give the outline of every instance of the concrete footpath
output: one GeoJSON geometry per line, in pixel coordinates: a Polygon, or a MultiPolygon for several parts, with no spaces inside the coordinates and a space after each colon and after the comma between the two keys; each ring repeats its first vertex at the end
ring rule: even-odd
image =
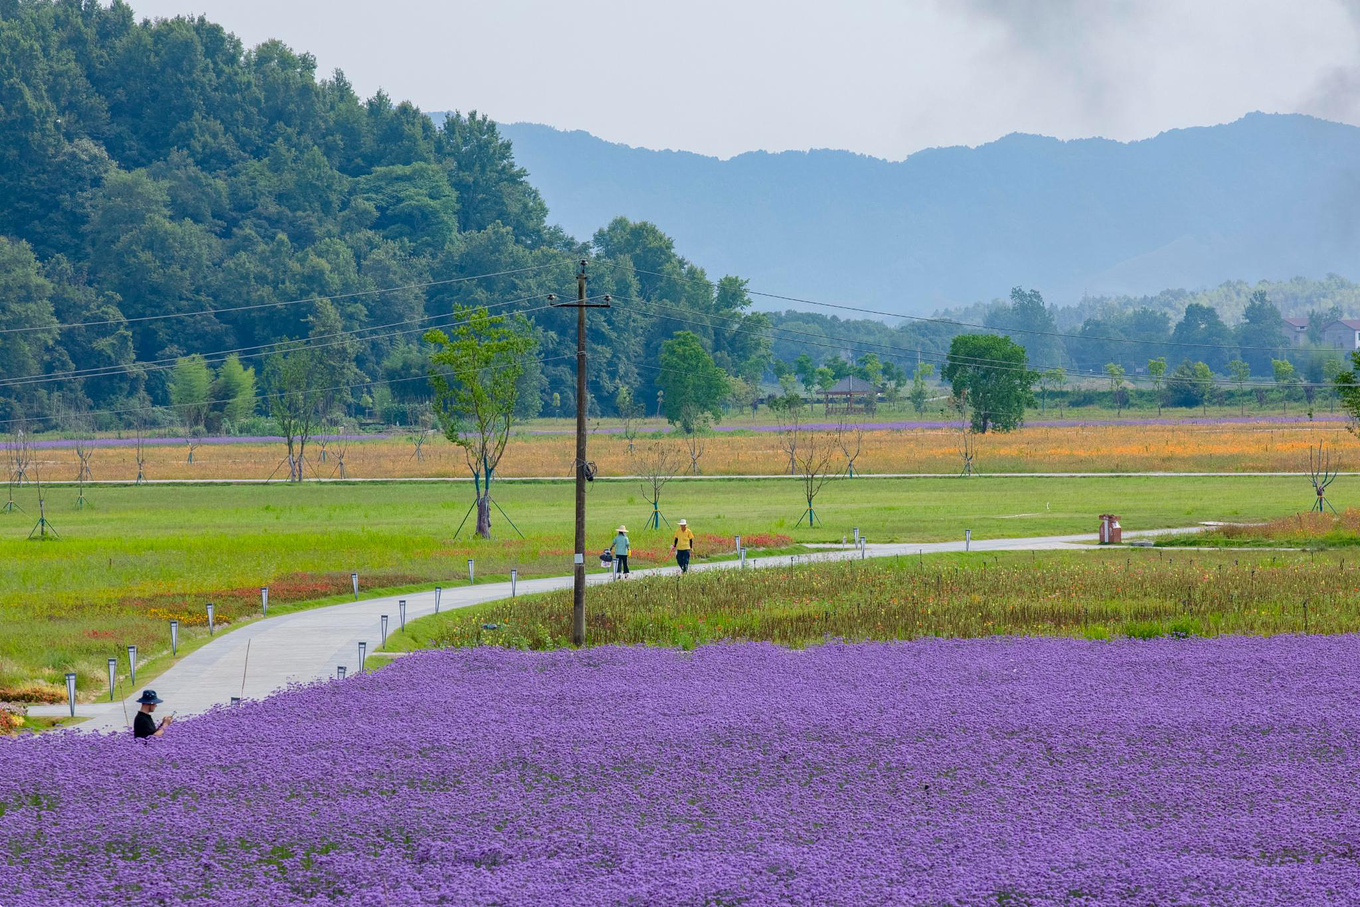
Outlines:
{"type": "MultiPolygon", "coordinates": [[[[389,634],[399,628],[398,600],[405,598],[407,622],[435,613],[435,596],[433,590],[328,606],[255,621],[223,634],[180,660],[151,684],[164,701],[157,715],[173,714],[182,719],[230,702],[232,697],[262,698],[289,684],[334,677],[339,665],[352,674],[359,670],[358,643],[367,642],[369,668],[388,660],[373,654],[380,650],[382,614],[389,615],[389,634]]],[[[1065,549],[1091,550],[1096,534],[999,539],[973,539],[968,547],[972,552],[1065,549]]],[[[126,701],[78,704],[76,713],[90,718],[70,729],[86,731],[123,730],[136,710],[140,687],[126,701]]],[[[442,588],[441,612],[510,597],[512,591],[508,582],[442,588]]],[[[747,558],[747,570],[861,558],[858,548],[832,545],[808,554],[747,558]]],[[[911,556],[965,551],[964,540],[932,543],[866,544],[863,557],[911,556]]],[[[571,587],[571,576],[519,580],[516,593],[524,596],[571,587]]],[[[1199,531],[1200,527],[1123,533],[1127,539],[1199,531]]],[[[739,560],[694,564],[692,572],[741,568],[739,560]]],[[[30,715],[69,715],[68,705],[30,707],[30,715]]],[[[634,576],[677,573],[673,566],[634,571],[634,576]]],[[[609,573],[599,572],[588,575],[590,585],[613,581],[609,573]]]]}

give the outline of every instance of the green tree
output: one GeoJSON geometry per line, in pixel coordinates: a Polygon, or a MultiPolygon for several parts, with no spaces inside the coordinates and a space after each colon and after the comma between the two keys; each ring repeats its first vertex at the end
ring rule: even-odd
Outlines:
{"type": "Polygon", "coordinates": [[[1283,412],[1287,414],[1288,399],[1293,389],[1298,383],[1298,379],[1294,365],[1288,359],[1277,359],[1271,358],[1271,366],[1275,383],[1280,389],[1283,408],[1283,412]]]}
{"type": "Polygon", "coordinates": [[[1164,383],[1168,365],[1165,355],[1147,360],[1147,369],[1152,381],[1158,408],[1158,415],[1161,416],[1164,402],[1164,383]]]}
{"type": "Polygon", "coordinates": [[[990,334],[964,334],[953,339],[942,376],[950,384],[955,396],[968,400],[972,407],[971,426],[977,433],[984,433],[990,429],[1003,432],[1019,427],[1023,422],[1025,408],[1034,404],[1032,386],[1039,375],[1029,369],[1025,349],[1008,338],[990,334]]]}
{"type": "Polygon", "coordinates": [[[1105,365],[1104,369],[1110,383],[1112,402],[1116,405],[1117,413],[1121,413],[1126,397],[1124,389],[1125,379],[1125,371],[1121,363],[1111,362],[1105,365]]]}
{"type": "Polygon", "coordinates": [[[1187,306],[1182,319],[1172,332],[1172,341],[1180,346],[1186,355],[1194,355],[1215,371],[1225,368],[1234,351],[1234,339],[1231,331],[1222,321],[1216,309],[1200,303],[1192,303],[1187,306]]]}
{"type": "Polygon", "coordinates": [[[935,368],[932,363],[918,362],[915,369],[910,396],[913,407],[918,416],[922,415],[926,408],[929,393],[927,384],[927,380],[934,374],[935,368]]]}
{"type": "Polygon", "coordinates": [[[1011,291],[1009,304],[1001,304],[992,309],[984,319],[984,325],[988,328],[1009,336],[1026,349],[1030,361],[1046,367],[1054,367],[1060,365],[1061,344],[1054,316],[1037,290],[1029,290],[1016,286],[1011,291]]]}
{"type": "MultiPolygon", "coordinates": [[[[1066,384],[1067,378],[1065,370],[1059,367],[1043,370],[1040,380],[1045,399],[1049,391],[1055,392],[1061,392],[1066,384]]],[[[1060,417],[1062,414],[1061,397],[1059,401],[1060,417]]]]}
{"type": "Polygon", "coordinates": [[[507,445],[516,412],[521,376],[535,344],[525,323],[507,323],[506,317],[489,315],[485,308],[458,308],[449,334],[437,328],[426,332],[423,339],[437,347],[430,357],[432,366],[430,380],[435,394],[433,407],[446,438],[464,451],[466,465],[473,477],[477,514],[476,533],[483,538],[491,538],[491,489],[495,471],[507,445]]]}
{"type": "Polygon", "coordinates": [[[218,367],[216,379],[212,388],[212,398],[216,405],[220,405],[224,421],[234,426],[254,414],[256,407],[256,377],[254,367],[243,367],[238,355],[232,354],[218,367]]]}
{"type": "Polygon", "coordinates": [[[703,426],[708,419],[719,421],[722,414],[721,407],[728,393],[727,377],[704,348],[695,334],[689,331],[680,331],[662,345],[660,359],[662,374],[659,380],[665,393],[664,404],[666,418],[672,425],[679,425],[686,434],[691,434],[703,426]]]}
{"type": "Polygon", "coordinates": [[[1236,327],[1235,338],[1240,350],[1240,357],[1255,371],[1264,373],[1269,365],[1272,351],[1278,350],[1284,343],[1281,332],[1282,318],[1279,308],[1269,301],[1267,293],[1262,289],[1252,293],[1243,313],[1243,321],[1236,327]]]}
{"type": "Polygon", "coordinates": [[[322,360],[323,351],[296,343],[268,357],[265,367],[266,403],[284,439],[287,451],[286,463],[290,482],[302,482],[304,477],[306,447],[323,420],[331,390],[327,384],[328,370],[322,360]]]}
{"type": "Polygon", "coordinates": [[[212,371],[201,354],[177,359],[168,381],[168,390],[171,403],[178,417],[190,432],[201,431],[205,426],[212,401],[212,371]]]}

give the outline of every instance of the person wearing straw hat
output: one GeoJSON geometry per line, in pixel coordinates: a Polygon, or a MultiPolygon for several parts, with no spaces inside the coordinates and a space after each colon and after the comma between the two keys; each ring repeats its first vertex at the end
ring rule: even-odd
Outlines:
{"type": "Polygon", "coordinates": [[[694,542],[694,534],[688,528],[687,520],[681,519],[678,523],[672,542],[671,553],[675,556],[682,573],[687,573],[694,542]]]}
{"type": "Polygon", "coordinates": [[[163,703],[154,690],[146,689],[137,701],[141,706],[133,721],[134,738],[139,739],[162,736],[165,728],[173,720],[173,716],[167,716],[158,723],[153,720],[152,715],[157,705],[163,703]]]}
{"type": "Polygon", "coordinates": [[[615,561],[615,574],[629,575],[629,562],[630,544],[627,530],[625,525],[620,525],[617,530],[616,536],[611,546],[615,561]]]}

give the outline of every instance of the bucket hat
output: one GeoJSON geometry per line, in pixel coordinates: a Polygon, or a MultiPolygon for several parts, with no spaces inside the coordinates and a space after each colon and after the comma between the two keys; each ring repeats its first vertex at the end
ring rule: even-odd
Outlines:
{"type": "Polygon", "coordinates": [[[687,520],[683,519],[680,519],[678,523],[679,526],[687,526],[687,520]]]}
{"type": "Polygon", "coordinates": [[[140,704],[159,704],[164,701],[159,698],[154,690],[148,689],[144,691],[136,702],[140,704]]]}

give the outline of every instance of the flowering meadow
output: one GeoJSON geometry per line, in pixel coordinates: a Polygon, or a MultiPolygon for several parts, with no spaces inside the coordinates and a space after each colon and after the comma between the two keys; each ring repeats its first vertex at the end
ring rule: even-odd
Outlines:
{"type": "MultiPolygon", "coordinates": [[[[1085,471],[1299,472],[1307,468],[1309,447],[1323,442],[1342,452],[1352,443],[1343,422],[1330,420],[1312,422],[1274,421],[1264,417],[1247,423],[1228,419],[1206,423],[1147,420],[1138,424],[1079,421],[1030,425],[1008,434],[979,436],[976,466],[979,471],[1006,473],[1085,471]]],[[[462,451],[436,435],[425,441],[418,459],[411,439],[399,436],[330,443],[323,463],[319,444],[310,448],[307,478],[340,478],[339,458],[342,451],[346,477],[369,479],[467,477],[462,451]]],[[[281,441],[217,439],[198,447],[190,464],[184,442],[162,438],[144,448],[146,477],[156,480],[263,479],[276,472],[284,449],[281,441]]],[[[902,428],[866,430],[854,468],[861,473],[958,473],[960,466],[957,429],[935,423],[902,423],[902,428]]],[[[787,472],[788,454],[781,447],[777,426],[763,425],[734,434],[722,430],[704,439],[699,468],[703,475],[778,475],[787,472]]],[[[513,439],[497,472],[501,477],[571,477],[575,441],[567,434],[522,434],[513,439]]],[[[590,439],[590,455],[604,477],[636,474],[640,469],[624,438],[616,433],[599,432],[590,439]]],[[[90,463],[94,479],[132,481],[137,475],[135,448],[110,441],[97,445],[90,463]]],[[[80,467],[73,446],[51,446],[35,451],[44,480],[72,481],[80,467]]],[[[689,469],[689,454],[676,457],[689,469]]]]}
{"type": "Polygon", "coordinates": [[[1346,636],[1098,641],[1042,638],[831,645],[796,651],[765,644],[715,645],[692,651],[612,647],[536,654],[485,648],[409,655],[379,672],[303,688],[179,723],[151,744],[68,732],[0,742],[0,904],[12,907],[98,904],[630,904],[745,905],[1346,904],[1360,900],[1360,670],[1360,639],[1346,636]]]}
{"type": "MultiPolygon", "coordinates": [[[[1057,553],[1013,552],[806,564],[790,569],[703,572],[680,579],[675,574],[608,584],[592,591],[587,602],[587,639],[592,644],[650,644],[687,648],[719,641],[769,641],[796,647],[838,638],[853,641],[1006,635],[1059,635],[1092,638],[1301,633],[1360,633],[1360,563],[1341,554],[1134,550],[1057,553]]],[[[421,619],[399,634],[396,644],[403,647],[492,645],[536,650],[567,647],[571,638],[571,591],[502,600],[421,619]]]]}

